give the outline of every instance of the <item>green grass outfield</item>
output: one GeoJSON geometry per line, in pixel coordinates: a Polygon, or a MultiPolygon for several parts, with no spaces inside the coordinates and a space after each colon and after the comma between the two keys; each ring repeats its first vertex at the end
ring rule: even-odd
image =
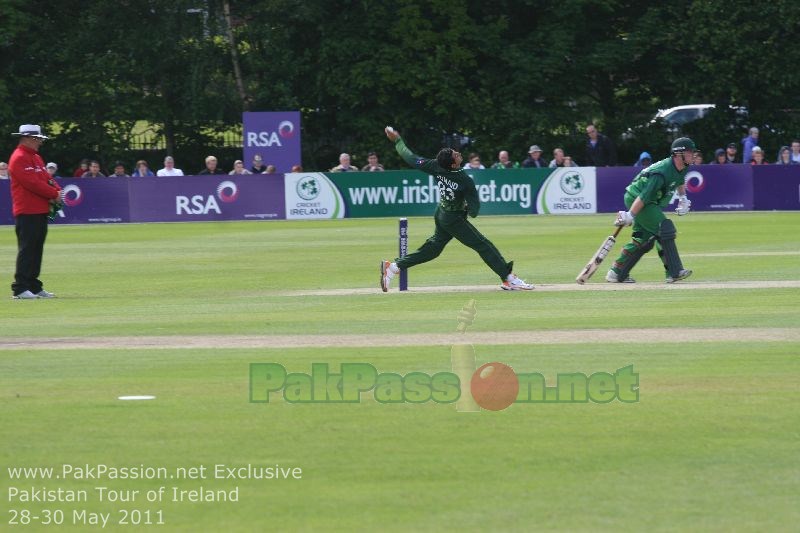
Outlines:
{"type": "MultiPolygon", "coordinates": [[[[498,281],[474,253],[454,241],[437,260],[409,271],[411,292],[382,294],[378,286],[378,261],[397,254],[396,219],[50,227],[42,278],[59,299],[31,301],[0,300],[0,530],[15,531],[89,530],[73,512],[111,513],[106,530],[216,531],[315,530],[441,531],[446,530],[606,530],[785,531],[796,529],[800,512],[800,213],[691,214],[676,220],[684,263],[696,273],[680,286],[662,285],[663,269],[653,252],[633,272],[640,284],[607,291],[603,267],[585,288],[574,286],[574,277],[612,229],[610,215],[563,217],[480,217],[476,224],[515,265],[515,272],[542,288],[529,293],[489,290],[498,281]],[[632,363],[640,378],[638,403],[516,404],[500,412],[459,413],[453,404],[378,404],[367,394],[356,404],[289,404],[274,394],[270,404],[249,403],[249,363],[278,362],[292,372],[310,373],[312,363],[364,362],[397,374],[450,372],[450,339],[473,344],[479,364],[500,360],[520,372],[541,372],[551,381],[563,372],[612,372],[632,363]],[[58,479],[64,464],[124,467],[206,467],[206,479],[58,479]],[[302,480],[213,479],[213,465],[300,467],[302,480]],[[22,502],[11,492],[32,489],[87,490],[88,502],[22,502]],[[239,502],[172,502],[172,490],[238,490],[239,502]],[[96,487],[141,491],[133,502],[99,502],[96,487]],[[52,479],[10,479],[13,467],[55,467],[52,479]],[[473,299],[478,313],[467,334],[456,334],[458,312],[473,299]],[[123,526],[117,522],[130,510],[149,511],[153,526],[123,526]],[[122,402],[118,395],[153,394],[156,401],[122,402]],[[147,502],[146,491],[167,487],[164,501],[147,502]],[[55,511],[64,511],[63,526],[42,524],[55,511]],[[26,510],[36,517],[29,525],[9,525],[26,510]]],[[[16,246],[13,227],[0,227],[0,279],[11,282],[16,246]]],[[[433,231],[431,218],[410,219],[410,247],[415,248],[433,231]]]]}

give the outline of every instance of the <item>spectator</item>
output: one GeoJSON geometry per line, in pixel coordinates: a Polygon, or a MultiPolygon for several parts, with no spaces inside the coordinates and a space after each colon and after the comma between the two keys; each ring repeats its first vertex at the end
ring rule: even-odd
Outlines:
{"type": "Polygon", "coordinates": [[[652,162],[652,156],[647,151],[643,151],[640,155],[638,161],[632,166],[640,168],[646,168],[650,166],[652,162]]]}
{"type": "Polygon", "coordinates": [[[251,171],[244,168],[243,160],[236,160],[234,163],[234,169],[227,174],[232,175],[248,175],[253,173],[251,171]]]}
{"type": "Polygon", "coordinates": [[[89,162],[89,167],[87,171],[80,177],[84,178],[91,178],[106,177],[100,170],[99,162],[93,160],[89,162]]]}
{"type": "Polygon", "coordinates": [[[275,174],[277,173],[277,169],[275,165],[267,165],[265,170],[262,174],[275,174]]]}
{"type": "Polygon", "coordinates": [[[794,164],[800,164],[800,140],[793,140],[791,143],[791,158],[794,164]]]}
{"type": "Polygon", "coordinates": [[[791,149],[787,146],[782,146],[778,153],[778,157],[775,164],[782,165],[793,165],[798,164],[792,161],[791,154],[791,149]]]}
{"type": "Polygon", "coordinates": [[[481,162],[480,156],[476,153],[470,153],[468,157],[468,161],[463,167],[463,169],[468,170],[482,170],[486,168],[481,162]]]}
{"type": "Polygon", "coordinates": [[[566,156],[562,148],[554,148],[553,153],[554,159],[548,164],[549,168],[566,167],[577,167],[578,165],[573,161],[571,157],[566,156]]]}
{"type": "Polygon", "coordinates": [[[608,166],[616,166],[617,160],[616,148],[612,140],[608,137],[597,131],[595,124],[589,124],[586,128],[586,132],[588,136],[586,144],[586,165],[599,167],[608,166]]]}
{"type": "Polygon", "coordinates": [[[121,161],[116,161],[114,165],[114,172],[108,177],[131,177],[126,172],[124,165],[121,161]]]}
{"type": "MultiPolygon", "coordinates": [[[[750,163],[752,159],[752,152],[754,147],[758,145],[759,134],[759,130],[755,127],[751,127],[749,130],[749,135],[742,139],[743,151],[742,157],[745,164],[750,163]]],[[[763,158],[763,152],[762,154],[762,160],[763,158]]]]}
{"type": "Polygon", "coordinates": [[[291,171],[292,173],[296,173],[303,172],[303,168],[301,165],[297,164],[292,166],[291,171]]]}
{"type": "Polygon", "coordinates": [[[351,159],[350,155],[346,153],[342,153],[339,157],[339,164],[331,169],[330,172],[337,172],[358,171],[359,169],[351,164],[351,159]]]}
{"type": "Polygon", "coordinates": [[[75,170],[72,177],[82,177],[84,173],[85,173],[89,170],[89,166],[90,160],[88,159],[82,159],[79,164],[79,165],[75,170]]]}
{"type": "Polygon", "coordinates": [[[57,175],[58,165],[54,162],[50,162],[46,164],[46,169],[49,174],[50,174],[51,178],[61,178],[61,176],[57,175]]]}
{"type": "Polygon", "coordinates": [[[8,164],[5,162],[0,161],[0,179],[9,179],[8,164]]]}
{"type": "Polygon", "coordinates": [[[542,153],[542,149],[537,145],[532,145],[529,149],[529,157],[524,160],[522,164],[522,168],[545,168],[547,165],[545,161],[541,158],[542,153]]]}
{"type": "Polygon", "coordinates": [[[763,150],[758,146],[754,146],[751,151],[752,158],[750,162],[751,165],[759,165],[768,164],[768,161],[765,159],[763,150]]]}
{"type": "Polygon", "coordinates": [[[704,163],[702,153],[699,149],[694,151],[692,158],[692,165],[700,165],[704,163]]]}
{"type": "Polygon", "coordinates": [[[384,171],[384,167],[379,163],[377,153],[373,151],[368,153],[368,164],[364,166],[361,170],[369,172],[380,171],[384,171]]]}
{"type": "Polygon", "coordinates": [[[253,174],[258,174],[265,173],[266,169],[266,165],[264,165],[262,157],[260,154],[256,154],[253,159],[252,164],[250,171],[253,174]]]}
{"type": "Polygon", "coordinates": [[[491,167],[493,169],[513,169],[520,168],[519,163],[510,161],[509,155],[507,151],[503,150],[498,153],[498,161],[494,163],[491,167]]]}
{"type": "Polygon", "coordinates": [[[136,167],[131,176],[134,177],[152,177],[156,175],[150,170],[149,165],[146,160],[140,160],[136,162],[135,168],[136,167]]]}
{"type": "Polygon", "coordinates": [[[736,163],[737,153],[737,148],[735,143],[729,143],[726,149],[726,162],[729,164],[736,163]]]}
{"type": "Polygon", "coordinates": [[[218,161],[216,157],[212,155],[210,155],[205,158],[205,168],[198,173],[198,175],[213,175],[226,174],[222,169],[218,168],[218,161]]]}
{"type": "Polygon", "coordinates": [[[157,170],[157,176],[185,176],[182,170],[174,167],[174,159],[171,155],[164,158],[164,168],[157,170]]]}
{"type": "Polygon", "coordinates": [[[722,148],[715,149],[715,157],[711,164],[727,164],[728,162],[726,154],[726,150],[722,148]]]}

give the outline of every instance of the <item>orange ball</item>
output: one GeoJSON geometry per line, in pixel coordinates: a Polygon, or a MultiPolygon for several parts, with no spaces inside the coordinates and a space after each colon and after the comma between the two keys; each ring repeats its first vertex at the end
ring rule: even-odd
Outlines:
{"type": "Polygon", "coordinates": [[[519,381],[512,368],[502,363],[493,362],[484,364],[476,370],[471,379],[471,392],[477,404],[487,410],[497,411],[505,409],[516,400],[519,390],[519,381]]]}

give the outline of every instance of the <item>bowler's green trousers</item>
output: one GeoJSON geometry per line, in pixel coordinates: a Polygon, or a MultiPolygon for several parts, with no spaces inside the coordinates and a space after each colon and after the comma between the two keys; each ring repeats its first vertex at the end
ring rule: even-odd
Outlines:
{"type": "Polygon", "coordinates": [[[446,245],[454,238],[463,244],[476,251],[487,265],[500,277],[501,281],[505,281],[508,275],[512,272],[513,262],[506,262],[499,250],[467,220],[467,215],[465,211],[446,211],[438,206],[434,214],[435,232],[419,249],[403,258],[397,258],[395,262],[399,268],[404,269],[433,260],[440,255],[446,245]]]}

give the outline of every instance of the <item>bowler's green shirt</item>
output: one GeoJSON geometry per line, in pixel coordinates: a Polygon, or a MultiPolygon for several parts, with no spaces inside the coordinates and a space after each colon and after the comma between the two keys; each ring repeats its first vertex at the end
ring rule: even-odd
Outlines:
{"type": "Polygon", "coordinates": [[[415,154],[407,147],[402,138],[398,138],[395,143],[395,147],[398,153],[407,163],[413,167],[433,175],[437,181],[440,198],[439,205],[441,209],[451,212],[462,212],[466,210],[471,217],[477,217],[480,207],[480,203],[475,185],[472,179],[463,169],[455,170],[449,170],[441,168],[435,159],[426,159],[415,154]]]}
{"type": "Polygon", "coordinates": [[[640,172],[626,189],[627,193],[635,197],[640,197],[645,204],[655,204],[661,207],[665,207],[669,204],[676,189],[685,183],[685,176],[688,170],[688,166],[680,171],[676,169],[671,157],[670,157],[653,164],[640,172]]]}

